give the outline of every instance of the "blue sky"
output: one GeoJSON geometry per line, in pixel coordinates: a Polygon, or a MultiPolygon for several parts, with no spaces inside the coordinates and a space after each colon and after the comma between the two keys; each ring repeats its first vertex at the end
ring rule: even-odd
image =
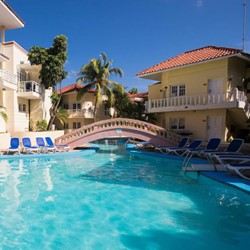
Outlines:
{"type": "MultiPolygon", "coordinates": [[[[55,36],[62,34],[68,36],[68,60],[65,66],[68,76],[63,82],[63,87],[76,82],[76,73],[92,58],[97,58],[103,51],[113,62],[113,67],[120,67],[124,72],[124,77],[114,79],[125,86],[129,90],[134,87],[141,91],[147,91],[147,86],[153,82],[136,78],[136,73],[186,51],[210,45],[238,48],[242,49],[243,19],[243,0],[122,0],[70,0],[5,0],[25,22],[25,28],[6,31],[6,41],[14,40],[27,50],[34,46],[50,47],[55,36]]],[[[250,53],[250,25],[248,25],[250,16],[250,0],[247,0],[247,17],[245,50],[250,53]]]]}

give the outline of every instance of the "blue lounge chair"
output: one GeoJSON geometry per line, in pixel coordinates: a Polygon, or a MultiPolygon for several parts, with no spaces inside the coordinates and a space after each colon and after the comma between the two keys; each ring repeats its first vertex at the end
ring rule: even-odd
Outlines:
{"type": "Polygon", "coordinates": [[[39,153],[40,151],[39,152],[39,147],[36,146],[32,146],[31,141],[29,137],[26,137],[22,138],[22,151],[25,153],[29,153],[34,152],[39,153]]]}
{"type": "Polygon", "coordinates": [[[186,155],[185,159],[184,159],[182,167],[186,168],[190,160],[193,156],[197,156],[202,157],[206,154],[210,152],[216,152],[220,146],[221,140],[220,138],[211,138],[208,143],[205,149],[196,149],[190,148],[192,149],[187,149],[185,153],[186,155]]]}
{"type": "Polygon", "coordinates": [[[232,140],[228,146],[224,151],[214,152],[213,151],[205,153],[204,155],[207,159],[210,162],[214,164],[215,163],[219,161],[219,163],[223,163],[218,160],[222,157],[228,157],[239,156],[240,154],[241,147],[243,146],[244,140],[242,139],[236,138],[232,140]]]}
{"type": "Polygon", "coordinates": [[[55,145],[50,137],[45,137],[45,141],[46,139],[47,146],[54,147],[58,149],[60,149],[64,151],[68,151],[70,148],[70,146],[65,144],[59,144],[55,145]]]}
{"type": "Polygon", "coordinates": [[[177,155],[182,156],[186,155],[189,151],[187,150],[196,150],[201,146],[202,142],[202,140],[196,139],[198,140],[194,140],[187,148],[178,148],[168,149],[167,148],[166,153],[173,153],[177,155]]]}
{"type": "Polygon", "coordinates": [[[14,137],[10,139],[10,146],[7,151],[8,155],[11,151],[13,153],[18,152],[16,153],[20,154],[20,149],[19,138],[15,137],[14,137]]]}
{"type": "Polygon", "coordinates": [[[187,137],[183,137],[179,143],[178,146],[174,147],[168,146],[159,146],[154,149],[162,153],[168,153],[169,150],[173,150],[177,149],[184,148],[186,147],[189,141],[189,138],[187,137]]]}
{"type": "Polygon", "coordinates": [[[45,143],[44,139],[41,137],[37,137],[36,140],[36,142],[42,153],[43,152],[45,153],[50,152],[54,152],[55,154],[56,150],[56,147],[54,146],[47,146],[45,143]]]}

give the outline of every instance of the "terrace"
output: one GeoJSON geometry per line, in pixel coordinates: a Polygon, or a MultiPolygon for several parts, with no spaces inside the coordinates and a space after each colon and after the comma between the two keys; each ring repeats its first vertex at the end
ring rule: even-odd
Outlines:
{"type": "Polygon", "coordinates": [[[245,93],[235,88],[233,91],[229,92],[214,94],[205,94],[173,97],[167,98],[150,100],[146,102],[146,113],[172,112],[176,111],[197,110],[211,109],[232,108],[239,108],[243,109],[249,114],[249,107],[245,93]]]}

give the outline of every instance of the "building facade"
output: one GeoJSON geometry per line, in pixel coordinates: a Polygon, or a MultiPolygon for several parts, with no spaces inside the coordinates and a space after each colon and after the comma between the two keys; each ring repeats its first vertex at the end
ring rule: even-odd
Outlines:
{"type": "Polygon", "coordinates": [[[249,84],[250,70],[250,55],[238,49],[210,46],[209,46],[186,52],[156,65],[138,73],[137,76],[141,78],[150,79],[157,82],[148,87],[148,102],[146,102],[146,113],[156,113],[158,125],[174,131],[183,135],[187,135],[204,140],[208,140],[213,137],[219,137],[225,142],[229,140],[233,137],[239,137],[246,138],[249,133],[249,97],[250,88],[249,84]]]}
{"type": "Polygon", "coordinates": [[[48,121],[50,118],[49,113],[49,109],[51,106],[50,96],[52,92],[44,89],[40,82],[39,76],[40,66],[31,66],[27,56],[28,52],[24,49],[15,41],[5,41],[5,32],[9,30],[24,27],[24,23],[21,19],[6,2],[1,0],[0,3],[0,30],[1,34],[0,47],[0,105],[6,108],[5,111],[8,117],[7,123],[0,115],[0,132],[7,132],[12,133],[22,131],[29,131],[35,129],[35,123],[39,120],[44,120],[48,121]]]}
{"type": "Polygon", "coordinates": [[[79,84],[73,84],[62,88],[61,92],[58,90],[58,94],[62,93],[61,103],[61,107],[66,110],[68,115],[67,122],[63,125],[56,121],[56,129],[64,129],[66,133],[82,127],[82,126],[90,124],[97,121],[108,119],[112,118],[112,113],[106,104],[107,96],[103,95],[101,103],[97,105],[95,104],[96,100],[95,92],[93,90],[89,90],[83,97],[81,100],[77,100],[77,96],[78,92],[83,86],[79,84]],[[95,110],[95,105],[97,106],[95,110]]]}

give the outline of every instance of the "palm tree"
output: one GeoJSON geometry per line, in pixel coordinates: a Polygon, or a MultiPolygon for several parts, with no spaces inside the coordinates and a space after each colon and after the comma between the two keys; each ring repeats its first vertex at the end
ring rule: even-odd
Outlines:
{"type": "Polygon", "coordinates": [[[2,117],[5,122],[7,122],[8,118],[6,112],[5,113],[6,109],[6,108],[0,105],[0,116],[2,117]]]}
{"type": "Polygon", "coordinates": [[[63,109],[63,108],[59,106],[56,111],[56,118],[58,122],[62,125],[66,122],[67,122],[68,114],[66,109],[63,109]]]}
{"type": "Polygon", "coordinates": [[[113,93],[113,88],[116,87],[120,93],[124,93],[124,87],[120,84],[116,82],[109,79],[112,75],[117,75],[121,77],[123,76],[123,71],[119,68],[112,68],[112,60],[108,60],[106,54],[101,53],[99,59],[91,59],[88,64],[84,65],[78,74],[80,76],[77,80],[78,83],[81,83],[85,86],[81,89],[80,89],[77,95],[77,99],[80,100],[90,89],[94,89],[96,97],[95,101],[94,110],[94,116],[96,113],[97,106],[102,100],[102,94],[106,94],[108,98],[108,102],[109,108],[113,106],[115,101],[115,97],[113,93]]]}

